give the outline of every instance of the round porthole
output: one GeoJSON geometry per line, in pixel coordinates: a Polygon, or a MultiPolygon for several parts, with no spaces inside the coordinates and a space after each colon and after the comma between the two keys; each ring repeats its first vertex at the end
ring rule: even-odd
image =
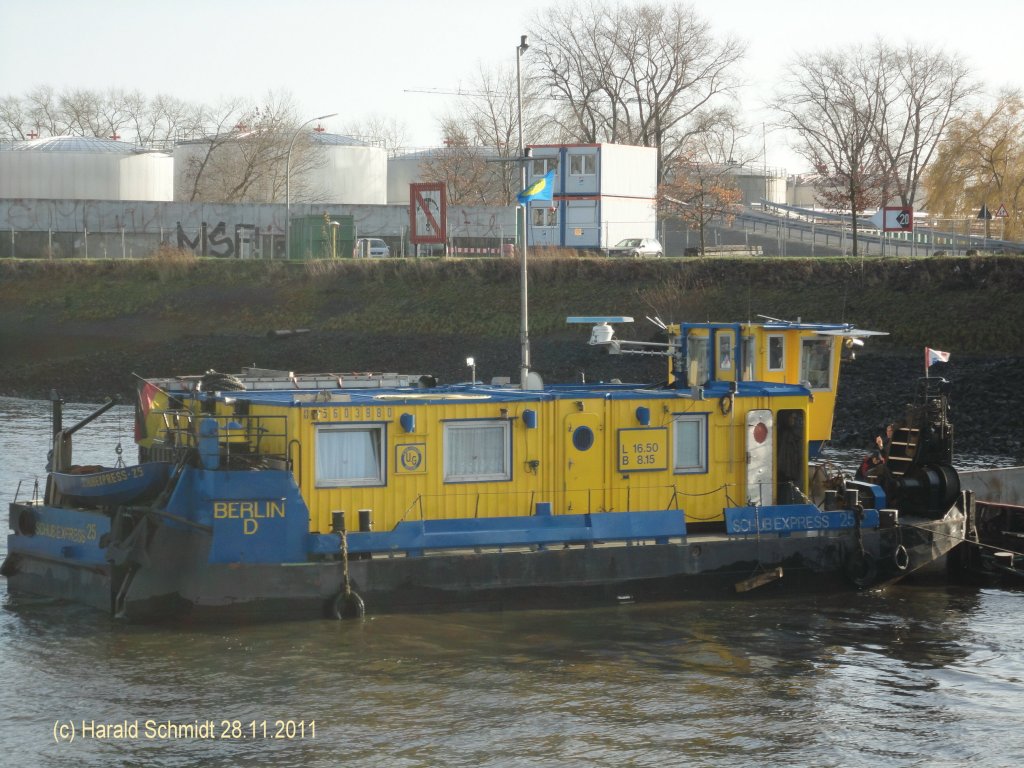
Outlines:
{"type": "Polygon", "coordinates": [[[590,427],[584,426],[580,426],[575,429],[573,433],[572,439],[574,447],[580,451],[585,451],[590,449],[594,443],[594,434],[590,427]]]}

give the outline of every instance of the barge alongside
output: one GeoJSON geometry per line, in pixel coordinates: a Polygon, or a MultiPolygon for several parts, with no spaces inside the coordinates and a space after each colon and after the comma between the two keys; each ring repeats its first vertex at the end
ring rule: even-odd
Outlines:
{"type": "Polygon", "coordinates": [[[851,326],[781,321],[664,325],[665,343],[621,341],[610,325],[630,318],[570,318],[594,325],[590,343],[615,353],[665,356],[669,375],[658,384],[542,384],[533,373],[520,386],[474,383],[439,386],[428,376],[307,374],[249,369],[237,376],[213,375],[141,380],[136,413],[139,466],[89,472],[75,483],[69,436],[82,425],[64,429],[56,396],[51,474],[43,497],[11,503],[7,558],[2,567],[11,596],[41,595],[81,602],[129,620],[272,620],[404,611],[546,607],[855,589],[885,584],[937,560],[963,539],[967,511],[952,464],[952,434],[944,392],[928,387],[900,429],[915,442],[898,471],[877,484],[820,474],[810,463],[829,436],[841,359],[853,342],[868,334],[851,326]]]}

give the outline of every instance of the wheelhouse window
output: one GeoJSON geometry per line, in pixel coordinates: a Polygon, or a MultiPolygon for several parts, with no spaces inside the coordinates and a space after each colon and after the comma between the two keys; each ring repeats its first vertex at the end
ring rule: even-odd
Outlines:
{"type": "Polygon", "coordinates": [[[705,384],[709,378],[709,357],[708,352],[709,340],[707,336],[693,335],[687,337],[687,373],[689,386],[697,386],[705,384]]]}
{"type": "Polygon", "coordinates": [[[742,348],[743,380],[748,381],[753,381],[755,377],[754,369],[755,359],[755,339],[751,336],[744,336],[742,339],[742,348]]]}
{"type": "Polygon", "coordinates": [[[450,421],[444,425],[444,482],[473,482],[506,481],[511,479],[511,447],[509,422],[504,420],[450,421]]]}
{"type": "Polygon", "coordinates": [[[785,367],[785,337],[781,335],[769,335],[767,338],[767,371],[783,371],[785,367]]]}
{"type": "Polygon", "coordinates": [[[801,369],[800,380],[812,389],[829,389],[831,384],[832,340],[824,338],[807,338],[802,340],[801,353],[801,369]]]}
{"type": "Polygon", "coordinates": [[[676,474],[698,473],[707,472],[707,414],[702,414],[676,415],[673,420],[673,469],[676,474]]]}
{"type": "Polygon", "coordinates": [[[384,444],[384,427],[380,425],[319,425],[316,432],[315,470],[317,487],[345,487],[376,486],[385,485],[384,444]]]}
{"type": "Polygon", "coordinates": [[[596,171],[596,157],[592,154],[575,154],[569,156],[569,173],[572,175],[594,175],[596,171]]]}

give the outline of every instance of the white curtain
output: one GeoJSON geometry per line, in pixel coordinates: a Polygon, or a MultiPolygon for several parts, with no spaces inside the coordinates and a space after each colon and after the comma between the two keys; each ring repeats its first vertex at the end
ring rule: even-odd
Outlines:
{"type": "Polygon", "coordinates": [[[381,467],[381,429],[371,428],[320,429],[317,434],[316,465],[316,485],[356,485],[375,484],[383,482],[381,467]]]}
{"type": "Polygon", "coordinates": [[[504,422],[496,424],[446,424],[445,441],[445,480],[500,480],[509,479],[507,426],[504,422]]]}

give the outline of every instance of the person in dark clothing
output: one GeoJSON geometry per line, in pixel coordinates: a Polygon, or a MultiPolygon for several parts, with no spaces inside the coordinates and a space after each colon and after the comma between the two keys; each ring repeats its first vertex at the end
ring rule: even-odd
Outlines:
{"type": "Polygon", "coordinates": [[[885,471],[885,459],[881,451],[876,449],[866,456],[862,462],[855,475],[856,480],[871,482],[877,482],[885,471]]]}

